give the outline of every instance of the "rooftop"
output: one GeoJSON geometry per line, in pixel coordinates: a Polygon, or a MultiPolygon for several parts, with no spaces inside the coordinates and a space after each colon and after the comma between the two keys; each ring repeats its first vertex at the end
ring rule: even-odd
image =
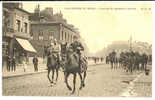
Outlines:
{"type": "Polygon", "coordinates": [[[74,28],[73,25],[67,24],[62,22],[56,21],[52,21],[54,22],[31,22],[32,25],[37,24],[35,25],[39,24],[37,25],[42,25],[43,24],[48,25],[61,24],[66,27],[75,32],[75,33],[79,33],[77,28],[74,28]]]}

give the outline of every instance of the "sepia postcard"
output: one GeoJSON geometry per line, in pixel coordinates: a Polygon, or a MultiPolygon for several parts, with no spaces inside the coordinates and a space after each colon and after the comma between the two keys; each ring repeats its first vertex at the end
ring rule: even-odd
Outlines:
{"type": "Polygon", "coordinates": [[[44,2],[38,1],[26,2],[22,1],[12,2],[6,1],[8,2],[3,1],[2,4],[2,75],[2,96],[39,96],[62,97],[145,97],[152,98],[152,3],[148,2],[93,2],[87,1],[83,2],[79,1],[77,2],[69,1],[71,2],[63,1],[64,2],[56,1],[55,2],[49,1],[44,2]]]}

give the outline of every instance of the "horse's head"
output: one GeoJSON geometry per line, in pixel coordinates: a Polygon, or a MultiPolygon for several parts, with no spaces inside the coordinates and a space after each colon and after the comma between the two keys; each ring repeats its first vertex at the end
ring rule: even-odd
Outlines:
{"type": "Polygon", "coordinates": [[[67,43],[63,44],[61,44],[61,51],[62,55],[64,53],[66,53],[67,49],[67,43]]]}
{"type": "Polygon", "coordinates": [[[66,42],[65,44],[61,44],[61,53],[64,55],[71,55],[69,54],[73,53],[73,51],[72,47],[68,46],[68,44],[66,42]]]}

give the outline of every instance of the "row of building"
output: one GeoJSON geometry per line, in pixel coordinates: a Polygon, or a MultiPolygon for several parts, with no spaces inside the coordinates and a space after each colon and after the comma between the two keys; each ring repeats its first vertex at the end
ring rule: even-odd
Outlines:
{"type": "Polygon", "coordinates": [[[3,62],[5,61],[7,54],[11,57],[15,57],[18,64],[19,62],[20,64],[23,55],[27,57],[31,56],[35,53],[39,56],[43,56],[44,54],[44,47],[49,45],[51,41],[52,38],[56,38],[59,43],[66,42],[70,43],[72,42],[74,37],[76,37],[80,38],[80,35],[78,29],[74,27],[74,26],[67,23],[66,19],[63,18],[63,13],[62,15],[61,10],[59,13],[53,14],[53,8],[49,7],[45,8],[44,10],[40,10],[40,6],[36,4],[36,8],[35,8],[33,13],[31,13],[23,9],[23,7],[22,3],[3,3],[2,32],[2,41],[3,39],[2,46],[3,51],[2,49],[3,62]]]}

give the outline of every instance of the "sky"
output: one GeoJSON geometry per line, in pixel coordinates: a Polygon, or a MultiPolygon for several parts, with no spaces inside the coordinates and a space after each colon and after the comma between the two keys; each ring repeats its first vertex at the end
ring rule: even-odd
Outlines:
{"type": "Polygon", "coordinates": [[[126,2],[128,3],[124,3],[96,2],[24,2],[23,4],[23,8],[29,12],[33,12],[37,4],[39,4],[41,9],[42,10],[47,7],[52,7],[54,11],[54,13],[62,12],[65,19],[67,19],[67,23],[72,24],[77,28],[79,29],[81,37],[84,39],[91,53],[95,53],[95,52],[99,51],[114,41],[125,41],[129,40],[130,36],[132,36],[133,41],[140,41],[145,42],[152,43],[152,5],[149,3],[132,3],[126,2]],[[108,8],[113,8],[111,9],[108,8]]]}

